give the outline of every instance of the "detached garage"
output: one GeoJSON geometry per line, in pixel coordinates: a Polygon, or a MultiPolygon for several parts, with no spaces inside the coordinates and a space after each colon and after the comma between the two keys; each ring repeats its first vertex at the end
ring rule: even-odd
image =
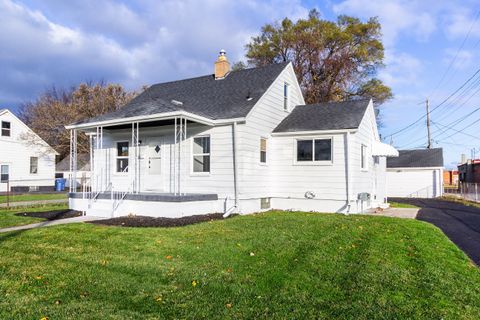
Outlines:
{"type": "Polygon", "coordinates": [[[430,198],[442,196],[443,192],[443,152],[442,148],[436,148],[432,149],[404,150],[399,150],[399,156],[394,158],[387,158],[387,197],[405,197],[430,198]]]}

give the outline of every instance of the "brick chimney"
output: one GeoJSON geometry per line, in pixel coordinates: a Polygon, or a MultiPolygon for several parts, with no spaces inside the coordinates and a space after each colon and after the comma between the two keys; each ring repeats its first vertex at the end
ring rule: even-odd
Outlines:
{"type": "Polygon", "coordinates": [[[225,50],[222,49],[219,54],[217,61],[216,60],[214,70],[215,75],[215,79],[221,79],[225,78],[230,71],[230,64],[227,59],[225,50]]]}

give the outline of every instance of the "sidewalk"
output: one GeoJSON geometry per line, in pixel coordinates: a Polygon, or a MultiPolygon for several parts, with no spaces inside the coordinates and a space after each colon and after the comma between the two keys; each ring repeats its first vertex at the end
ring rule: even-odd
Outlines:
{"type": "Polygon", "coordinates": [[[24,207],[40,205],[52,204],[67,203],[68,203],[68,199],[52,199],[50,200],[42,200],[26,201],[14,202],[10,202],[9,206],[7,206],[7,203],[2,203],[0,204],[0,208],[4,208],[11,207],[9,208],[20,207],[24,207]]]}
{"type": "Polygon", "coordinates": [[[68,218],[42,222],[19,226],[10,227],[6,228],[0,229],[0,233],[15,231],[26,230],[31,229],[51,226],[58,225],[75,223],[79,223],[83,222],[92,221],[103,219],[106,219],[101,217],[83,216],[79,216],[81,217],[68,218]]]}

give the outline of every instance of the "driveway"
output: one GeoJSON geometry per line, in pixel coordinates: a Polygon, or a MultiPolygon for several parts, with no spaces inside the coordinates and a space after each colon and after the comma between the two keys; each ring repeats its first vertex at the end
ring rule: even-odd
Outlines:
{"type": "Polygon", "coordinates": [[[417,215],[417,219],[431,223],[438,227],[480,267],[480,208],[472,207],[449,201],[437,199],[390,198],[388,200],[415,205],[421,208],[417,215]]]}

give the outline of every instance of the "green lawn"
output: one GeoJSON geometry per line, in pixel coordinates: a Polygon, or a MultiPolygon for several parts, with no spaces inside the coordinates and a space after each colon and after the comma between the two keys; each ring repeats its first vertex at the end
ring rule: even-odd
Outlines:
{"type": "Polygon", "coordinates": [[[480,319],[480,271],[440,230],[429,224],[413,220],[366,216],[280,212],[270,212],[265,214],[245,216],[177,228],[168,229],[107,227],[88,224],[65,225],[0,235],[0,319],[135,319],[438,319],[480,319]]]}
{"type": "MultiPolygon", "coordinates": [[[[67,194],[65,193],[52,193],[50,194],[24,194],[10,195],[10,202],[28,201],[43,200],[67,199],[67,194]]],[[[7,201],[7,196],[0,196],[0,203],[6,203],[7,201]]]]}
{"type": "Polygon", "coordinates": [[[59,210],[68,208],[66,204],[48,204],[50,205],[37,206],[22,208],[14,208],[8,209],[4,208],[0,208],[0,228],[4,228],[8,227],[17,226],[33,223],[44,221],[44,219],[31,217],[16,216],[15,213],[22,212],[41,212],[53,210],[59,210]]]}
{"type": "Polygon", "coordinates": [[[417,206],[413,205],[404,203],[400,203],[391,201],[389,201],[389,204],[391,208],[420,208],[417,206]]]}
{"type": "Polygon", "coordinates": [[[449,195],[445,195],[441,198],[444,200],[460,203],[467,206],[479,207],[480,209],[480,202],[477,202],[468,200],[454,196],[449,195]]]}

